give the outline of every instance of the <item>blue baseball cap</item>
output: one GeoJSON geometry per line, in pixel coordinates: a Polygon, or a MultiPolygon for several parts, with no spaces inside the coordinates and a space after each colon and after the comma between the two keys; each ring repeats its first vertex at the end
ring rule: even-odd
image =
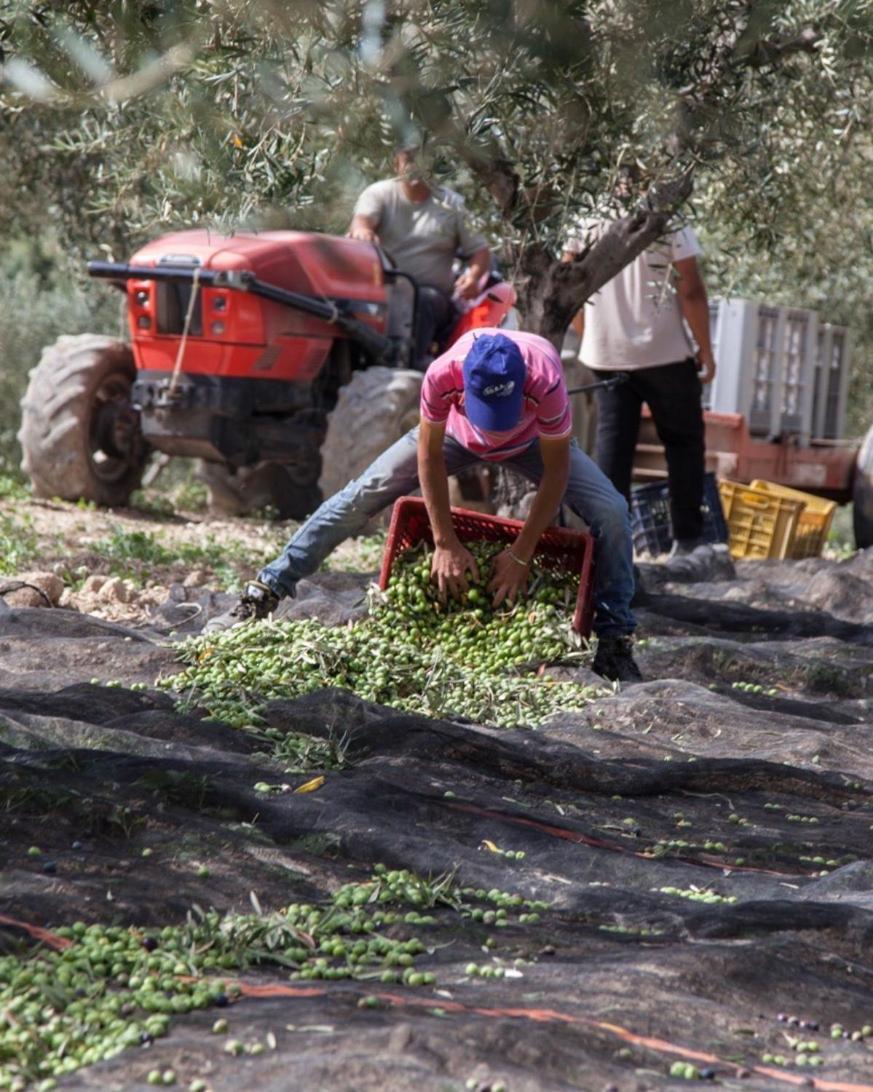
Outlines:
{"type": "Polygon", "coordinates": [[[526,368],[523,356],[517,344],[503,334],[483,334],[477,338],[464,359],[463,367],[464,389],[464,411],[471,424],[488,431],[506,431],[517,425],[522,416],[526,368]]]}

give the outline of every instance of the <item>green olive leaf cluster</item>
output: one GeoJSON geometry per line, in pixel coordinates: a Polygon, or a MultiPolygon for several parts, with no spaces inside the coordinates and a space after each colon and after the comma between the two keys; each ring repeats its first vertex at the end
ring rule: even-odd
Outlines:
{"type": "Polygon", "coordinates": [[[521,325],[559,343],[574,311],[642,248],[686,215],[707,229],[717,253],[713,288],[750,297],[777,292],[791,306],[832,306],[828,321],[854,320],[865,355],[854,404],[867,406],[873,329],[856,302],[869,296],[873,198],[869,180],[873,99],[873,0],[539,0],[390,0],[377,4],[361,0],[159,0],[146,4],[77,0],[60,6],[17,0],[0,12],[0,124],[4,235],[42,236],[50,225],[70,254],[125,259],[141,241],[178,227],[291,227],[344,232],[362,186],[389,173],[394,145],[426,136],[426,159],[435,179],[458,187],[518,289],[521,325]],[[579,215],[624,214],[626,230],[612,238],[609,253],[560,264],[562,246],[579,215]],[[617,197],[616,174],[626,166],[640,171],[645,196],[617,197]]]}
{"type": "MultiPolygon", "coordinates": [[[[363,979],[417,987],[433,985],[436,974],[416,968],[416,961],[429,947],[410,930],[433,925],[438,919],[429,911],[480,921],[485,913],[495,925],[506,924],[549,906],[495,889],[489,891],[459,888],[451,875],[426,880],[409,871],[377,865],[368,881],[343,885],[325,905],[300,902],[271,913],[221,915],[217,910],[192,912],[184,924],[155,929],[76,922],[55,932],[67,946],[57,951],[43,945],[0,958],[0,1090],[54,1089],[55,1079],[166,1035],[174,1017],[215,1006],[223,1007],[240,995],[240,987],[227,976],[261,964],[285,968],[293,979],[363,979]]],[[[225,1047],[230,1054],[259,1053],[237,1041],[229,1039],[225,1047]]],[[[233,1017],[216,1020],[213,1032],[226,1035],[233,1017]]]]}
{"type": "MultiPolygon", "coordinates": [[[[578,575],[549,569],[535,559],[528,593],[515,604],[495,610],[487,586],[495,544],[478,542],[471,547],[479,559],[480,578],[461,599],[441,603],[430,577],[431,555],[423,548],[399,555],[386,593],[373,595],[371,613],[360,622],[335,628],[314,620],[265,622],[237,627],[220,636],[206,635],[183,642],[178,651],[188,667],[160,683],[207,709],[210,714],[240,728],[260,725],[260,708],[267,699],[296,697],[329,687],[347,688],[365,700],[435,717],[457,718],[499,726],[535,725],[554,713],[584,708],[602,689],[570,681],[556,681],[539,669],[558,660],[583,661],[584,645],[569,624],[578,588],[578,575]]],[[[288,760],[286,734],[271,728],[263,734],[279,748],[286,743],[282,757],[288,760]]]]}
{"type": "Polygon", "coordinates": [[[274,223],[290,214],[293,224],[343,230],[361,183],[384,175],[395,143],[427,135],[427,159],[437,178],[460,185],[491,235],[522,249],[543,247],[556,257],[568,225],[579,213],[615,204],[612,188],[618,166],[636,163],[652,181],[692,166],[714,191],[707,197],[726,224],[748,219],[765,235],[808,220],[806,202],[820,198],[820,180],[840,171],[849,146],[868,147],[873,11],[869,0],[640,0],[539,0],[394,0],[378,5],[356,0],[312,4],[301,0],[161,0],[148,4],[79,0],[59,6],[17,1],[0,16],[5,81],[0,87],[0,126],[7,150],[0,172],[17,200],[0,212],[14,225],[24,216],[43,226],[47,205],[69,239],[116,248],[178,224],[274,223]]]}

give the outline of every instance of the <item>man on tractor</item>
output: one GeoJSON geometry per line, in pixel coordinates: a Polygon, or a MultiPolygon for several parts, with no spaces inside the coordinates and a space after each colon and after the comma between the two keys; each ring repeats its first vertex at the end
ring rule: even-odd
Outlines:
{"type": "Polygon", "coordinates": [[[398,269],[414,278],[418,284],[419,300],[414,365],[423,371],[432,358],[431,347],[445,338],[457,316],[452,298],[471,299],[478,295],[481,278],[490,271],[491,255],[484,237],[469,230],[462,197],[448,187],[434,184],[418,159],[418,146],[403,146],[396,151],[393,162],[396,177],[371,184],[361,193],[356,204],[349,231],[352,238],[377,244],[395,261],[398,269]],[[466,268],[456,280],[453,267],[457,257],[466,261],[466,268]]]}
{"type": "Polygon", "coordinates": [[[363,530],[369,519],[404,495],[421,487],[434,535],[432,576],[443,596],[462,594],[468,587],[468,573],[476,574],[476,562],[454,532],[449,502],[448,476],[480,461],[506,463],[536,485],[538,492],[516,541],[496,557],[490,587],[495,604],[516,599],[526,587],[537,542],[564,501],[586,521],[595,539],[594,630],[599,639],[593,669],[606,678],[627,682],[641,681],[631,652],[635,620],[629,604],[634,592],[632,549],[627,502],[571,438],[571,413],[560,357],[549,341],[528,332],[501,332],[495,328],[469,332],[431,364],[425,376],[421,396],[421,422],[385,451],[357,478],[324,503],[297,530],[280,555],[246,585],[236,605],[207,623],[206,631],[220,631],[246,621],[266,618],[286,595],[294,595],[298,580],[313,574],[336,545],[363,530]]]}

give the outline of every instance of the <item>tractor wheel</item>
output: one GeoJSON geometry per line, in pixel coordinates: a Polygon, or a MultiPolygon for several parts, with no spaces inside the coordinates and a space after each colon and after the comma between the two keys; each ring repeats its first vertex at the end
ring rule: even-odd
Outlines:
{"type": "Polygon", "coordinates": [[[320,503],[321,497],[317,482],[318,464],[305,468],[291,467],[271,462],[261,462],[250,467],[243,467],[234,471],[224,464],[201,462],[198,475],[207,486],[209,507],[212,512],[223,515],[242,516],[270,507],[276,510],[279,518],[301,520],[310,514],[320,503]]]}
{"type": "Polygon", "coordinates": [[[376,457],[418,423],[420,391],[423,377],[420,372],[375,366],[354,373],[350,382],[340,389],[336,405],[329,417],[326,436],[321,449],[322,469],[319,482],[324,498],[329,497],[359,475],[376,457]]]}
{"type": "Polygon", "coordinates": [[[858,549],[864,549],[873,546],[873,425],[866,435],[859,452],[855,468],[853,486],[853,515],[855,543],[858,549]]]}
{"type": "Polygon", "coordinates": [[[29,385],[22,401],[22,422],[18,437],[23,451],[22,468],[30,478],[35,495],[69,500],[86,499],[108,507],[126,506],[133,491],[139,487],[150,449],[142,436],[138,414],[131,404],[131,388],[136,375],[131,346],[110,337],[86,334],[60,337],[55,344],[45,349],[38,365],[30,373],[29,385]]]}

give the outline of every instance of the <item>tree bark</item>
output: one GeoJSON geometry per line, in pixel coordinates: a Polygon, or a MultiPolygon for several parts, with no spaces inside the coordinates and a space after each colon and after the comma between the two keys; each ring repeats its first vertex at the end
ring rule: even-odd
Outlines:
{"type": "Polygon", "coordinates": [[[651,188],[642,202],[633,212],[611,224],[593,245],[569,262],[558,261],[543,244],[537,243],[520,247],[510,255],[512,281],[518,293],[518,307],[522,328],[546,337],[559,350],[571,318],[584,302],[661,236],[665,233],[673,216],[691,193],[694,178],[690,169],[670,180],[651,188]]]}

